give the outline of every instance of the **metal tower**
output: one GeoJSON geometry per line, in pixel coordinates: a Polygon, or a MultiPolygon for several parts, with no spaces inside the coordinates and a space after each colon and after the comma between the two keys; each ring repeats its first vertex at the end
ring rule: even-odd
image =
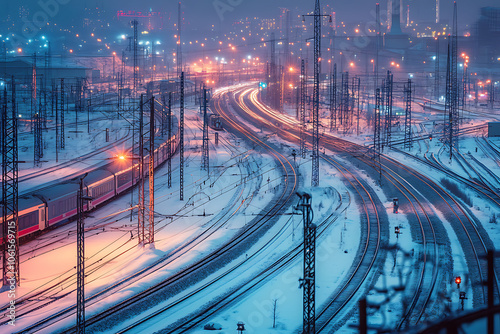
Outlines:
{"type": "Polygon", "coordinates": [[[385,144],[389,147],[391,144],[391,140],[392,120],[393,112],[392,114],[393,92],[393,76],[391,72],[387,70],[387,77],[385,81],[385,86],[386,84],[385,91],[385,144]]]}
{"type": "Polygon", "coordinates": [[[202,152],[202,167],[203,169],[208,171],[209,173],[209,145],[208,128],[207,105],[207,89],[203,87],[203,140],[202,147],[203,145],[202,152]]]}
{"type": "Polygon", "coordinates": [[[377,87],[375,94],[375,105],[374,136],[374,156],[373,158],[375,163],[378,164],[379,170],[379,182],[381,182],[381,172],[382,174],[381,167],[380,159],[381,149],[381,113],[383,108],[381,106],[383,98],[382,98],[380,89],[377,87]]]}
{"type": "Polygon", "coordinates": [[[377,89],[378,83],[378,73],[379,61],[380,41],[381,33],[380,29],[381,25],[380,16],[380,5],[378,2],[376,5],[376,49],[375,70],[375,77],[374,88],[377,89]]]}
{"type": "Polygon", "coordinates": [[[440,58],[439,41],[439,37],[436,37],[436,53],[435,58],[436,56],[435,63],[435,70],[434,77],[435,75],[434,82],[434,89],[435,97],[436,101],[439,101],[440,95],[440,62],[439,64],[440,58]]]}
{"type": "Polygon", "coordinates": [[[65,131],[64,127],[65,123],[64,119],[65,99],[64,79],[61,79],[60,106],[60,135],[61,133],[60,142],[60,148],[63,149],[65,148],[65,131]]]}
{"type": "MultiPolygon", "coordinates": [[[[313,137],[312,176],[311,185],[314,187],[319,186],[319,97],[319,90],[321,66],[320,62],[321,54],[321,10],[319,0],[316,0],[314,15],[314,79],[313,102],[313,137]]],[[[313,329],[312,333],[314,333],[313,329]]]]}
{"type": "Polygon", "coordinates": [[[172,151],[172,113],[171,104],[172,98],[172,94],[173,93],[169,92],[168,104],[167,115],[167,134],[168,138],[167,145],[167,156],[169,157],[167,163],[167,180],[168,188],[171,188],[172,184],[172,167],[171,169],[172,151]]]}
{"type": "Polygon", "coordinates": [[[137,29],[138,23],[137,19],[132,21],[133,29],[133,63],[134,67],[133,72],[133,85],[134,99],[136,96],[137,91],[138,75],[138,60],[137,56],[138,50],[138,36],[137,29]]]}
{"type": "Polygon", "coordinates": [[[2,214],[3,222],[2,226],[3,238],[3,286],[20,285],[19,249],[18,226],[18,145],[15,78],[13,76],[11,83],[12,88],[11,111],[8,111],[7,91],[4,87],[2,118],[2,185],[2,214]],[[10,242],[13,238],[14,242],[10,242]]]}
{"type": "Polygon", "coordinates": [[[180,200],[183,201],[184,195],[184,72],[181,72],[180,81],[180,115],[179,113],[180,122],[179,137],[180,135],[179,142],[180,164],[180,179],[179,177],[180,185],[180,200]]]}
{"type": "Polygon", "coordinates": [[[138,244],[144,244],[145,228],[145,196],[144,165],[144,136],[143,129],[144,125],[143,121],[144,109],[144,96],[145,95],[141,94],[140,101],[140,110],[138,118],[139,144],[138,158],[139,164],[139,170],[138,193],[138,244]]]}
{"type": "MultiPolygon", "coordinates": [[[[42,118],[40,114],[40,112],[34,114],[34,124],[35,122],[34,131],[34,166],[40,166],[41,160],[43,156],[43,149],[42,128],[42,118]]],[[[41,105],[41,101],[40,99],[40,103],[41,105]]]]}
{"type": "Polygon", "coordinates": [[[84,222],[85,202],[92,199],[86,195],[84,191],[84,178],[88,175],[86,174],[80,179],[80,185],[77,197],[77,327],[77,334],[85,334],[85,295],[84,291],[85,277],[85,263],[84,265],[85,258],[84,235],[84,222]]]}
{"type": "Polygon", "coordinates": [[[178,13],[177,34],[177,39],[178,37],[177,44],[177,76],[179,77],[183,71],[182,66],[182,54],[181,27],[182,23],[181,2],[179,2],[178,5],[178,13]]]}
{"type": "Polygon", "coordinates": [[[319,0],[316,0],[314,14],[305,16],[314,16],[314,78],[313,101],[313,134],[312,139],[313,143],[312,162],[312,175],[311,184],[314,188],[319,185],[319,105],[321,62],[321,21],[323,16],[329,16],[331,21],[331,15],[321,15],[321,9],[319,0]]]}
{"type": "Polygon", "coordinates": [[[275,34],[271,32],[270,41],[271,52],[270,59],[270,84],[269,89],[271,93],[270,104],[273,109],[278,109],[279,103],[279,90],[278,79],[276,59],[275,42],[275,34]]]}
{"type": "Polygon", "coordinates": [[[302,158],[305,159],[306,157],[306,130],[305,115],[306,93],[306,83],[305,62],[303,58],[301,61],[301,75],[300,90],[301,94],[300,101],[300,116],[299,114],[300,120],[300,149],[302,158]]]}
{"type": "Polygon", "coordinates": [[[353,114],[355,109],[356,113],[357,125],[356,131],[356,134],[359,135],[360,130],[359,125],[360,127],[360,78],[356,76],[352,79],[352,82],[351,88],[353,100],[352,101],[352,112],[353,114]]]}
{"type": "Polygon", "coordinates": [[[411,128],[412,116],[411,114],[412,110],[412,80],[408,78],[408,83],[404,86],[405,98],[405,127],[404,148],[410,150],[411,150],[412,146],[412,126],[411,128]]]}
{"type": "Polygon", "coordinates": [[[337,128],[336,127],[337,107],[337,67],[336,62],[333,66],[333,69],[330,76],[330,127],[330,131],[332,131],[337,128]]]}
{"type": "Polygon", "coordinates": [[[458,84],[457,61],[457,6],[455,1],[454,5],[453,22],[453,28],[452,35],[449,42],[448,47],[447,77],[446,84],[446,92],[445,115],[449,119],[445,120],[444,132],[445,136],[444,142],[449,146],[450,160],[453,155],[453,148],[458,149],[459,114],[458,103],[458,84]]]}
{"type": "Polygon", "coordinates": [[[304,254],[303,271],[304,277],[299,280],[301,289],[303,287],[303,334],[315,334],[315,254],[316,226],[312,222],[313,213],[311,206],[311,195],[307,193],[297,193],[300,199],[297,209],[302,211],[304,224],[304,254]]]}
{"type": "Polygon", "coordinates": [[[32,133],[34,129],[33,126],[33,118],[34,116],[37,112],[37,71],[36,64],[37,60],[36,53],[33,53],[32,64],[32,74],[31,95],[31,101],[30,122],[30,130],[32,133]]]}
{"type": "Polygon", "coordinates": [[[144,232],[144,236],[143,240],[144,244],[154,244],[154,206],[155,200],[154,193],[155,189],[154,176],[154,164],[155,136],[155,99],[153,95],[150,101],[150,109],[149,132],[149,195],[149,216],[148,225],[144,232]]]}
{"type": "Polygon", "coordinates": [[[350,105],[349,100],[350,102],[349,85],[349,72],[346,72],[342,74],[341,100],[341,124],[342,124],[344,128],[344,132],[347,132],[347,130],[349,126],[350,112],[349,107],[350,105]]]}

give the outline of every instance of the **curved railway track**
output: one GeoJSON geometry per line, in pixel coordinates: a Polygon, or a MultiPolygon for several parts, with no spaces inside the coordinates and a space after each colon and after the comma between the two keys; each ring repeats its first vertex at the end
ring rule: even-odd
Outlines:
{"type": "MultiPolygon", "coordinates": [[[[469,269],[470,282],[473,292],[475,306],[484,305],[486,296],[485,291],[481,283],[485,279],[486,267],[485,253],[492,246],[488,236],[472,218],[469,213],[448,192],[428,178],[391,159],[384,157],[383,169],[385,173],[389,173],[391,169],[399,169],[403,179],[410,180],[415,189],[422,193],[429,193],[436,201],[432,200],[433,205],[443,212],[448,222],[460,222],[452,225],[461,243],[469,269]]],[[[367,164],[371,162],[369,158],[370,151],[363,147],[325,134],[323,139],[324,146],[333,145],[332,150],[350,154],[367,164]]],[[[405,315],[406,319],[417,319],[412,321],[418,322],[422,318],[424,310],[430,299],[430,294],[426,292],[427,297],[420,298],[421,289],[417,286],[413,300],[422,300],[420,308],[417,303],[411,302],[415,305],[413,309],[417,311],[416,315],[405,315]]],[[[433,268],[429,276],[431,280],[424,283],[434,290],[436,273],[433,268]]],[[[427,223],[430,230],[427,235],[433,235],[431,226],[427,223]]],[[[287,121],[282,121],[281,126],[288,126],[287,121]]],[[[418,221],[426,221],[427,217],[421,217],[418,221]]],[[[262,117],[267,112],[262,111],[258,117],[262,117]]],[[[274,120],[281,120],[281,116],[275,116],[274,120]]],[[[288,130],[293,129],[293,120],[292,124],[288,130]]],[[[496,296],[498,293],[498,283],[496,289],[496,296]]],[[[288,134],[285,138],[291,138],[288,134]]],[[[297,134],[292,137],[297,138],[297,134]]],[[[425,211],[430,209],[425,207],[425,211]]],[[[431,240],[437,238],[434,236],[431,240]]],[[[423,211],[417,216],[421,215],[423,211]]]]}

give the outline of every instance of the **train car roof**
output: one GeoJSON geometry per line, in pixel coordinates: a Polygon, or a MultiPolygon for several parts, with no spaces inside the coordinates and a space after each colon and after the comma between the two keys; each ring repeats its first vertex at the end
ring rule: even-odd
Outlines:
{"type": "Polygon", "coordinates": [[[39,191],[34,192],[34,194],[39,196],[46,200],[46,201],[50,201],[71,193],[73,192],[75,193],[79,190],[79,185],[76,181],[73,183],[68,183],[58,184],[44,189],[39,191]]]}
{"type": "Polygon", "coordinates": [[[113,175],[113,173],[106,169],[102,168],[95,170],[88,173],[84,180],[85,185],[89,185],[105,178],[113,175]]]}
{"type": "Polygon", "coordinates": [[[30,195],[22,195],[24,196],[19,196],[18,203],[18,210],[21,211],[25,209],[43,204],[43,202],[40,198],[30,195]]]}

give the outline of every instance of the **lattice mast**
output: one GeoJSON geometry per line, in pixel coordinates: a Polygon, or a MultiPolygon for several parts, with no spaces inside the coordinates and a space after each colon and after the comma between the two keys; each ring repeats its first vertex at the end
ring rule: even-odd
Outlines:
{"type": "Polygon", "coordinates": [[[337,128],[337,66],[336,62],[333,66],[333,70],[331,74],[331,81],[330,86],[331,84],[330,95],[330,131],[332,131],[337,128]]]}
{"type": "Polygon", "coordinates": [[[154,244],[154,230],[155,196],[154,194],[155,190],[154,173],[155,159],[154,161],[155,151],[155,99],[152,95],[150,102],[150,108],[149,131],[149,173],[148,177],[149,183],[149,206],[148,211],[149,217],[147,226],[144,232],[144,244],[154,244]]]}
{"type": "Polygon", "coordinates": [[[84,226],[84,221],[85,205],[87,201],[92,199],[85,194],[84,179],[87,175],[85,172],[85,175],[80,178],[79,189],[77,195],[77,320],[76,333],[80,334],[84,334],[86,325],[85,320],[85,263],[84,226]]]}
{"type": "Polygon", "coordinates": [[[405,96],[405,127],[404,148],[410,150],[411,150],[413,144],[412,141],[412,128],[411,124],[412,120],[412,80],[408,78],[408,81],[404,88],[405,96]]]}
{"type": "Polygon", "coordinates": [[[313,213],[311,206],[311,195],[306,193],[298,193],[300,200],[297,209],[301,210],[303,214],[304,228],[303,272],[304,277],[298,281],[303,289],[303,334],[315,334],[315,256],[316,226],[312,222],[313,213]]]}
{"type": "Polygon", "coordinates": [[[375,92],[375,112],[374,119],[375,117],[374,124],[374,155],[373,159],[379,168],[379,182],[381,182],[381,167],[380,158],[382,146],[381,133],[382,128],[381,127],[381,114],[383,109],[382,104],[383,99],[381,93],[380,88],[377,88],[375,92]]]}
{"type": "Polygon", "coordinates": [[[8,110],[8,97],[6,87],[4,86],[2,118],[2,186],[2,214],[3,222],[2,226],[3,230],[3,287],[14,285],[20,286],[19,245],[18,196],[18,139],[15,80],[12,76],[11,85],[12,96],[11,99],[11,111],[8,110]],[[9,241],[14,239],[14,243],[9,241]]]}
{"type": "Polygon", "coordinates": [[[179,2],[178,5],[178,12],[177,33],[177,77],[181,76],[181,72],[183,71],[183,66],[182,61],[183,63],[182,54],[182,46],[181,35],[182,17],[181,6],[181,2],[179,2]]]}
{"type": "Polygon", "coordinates": [[[179,177],[180,185],[180,200],[183,201],[184,197],[184,72],[181,72],[180,81],[180,110],[179,119],[180,125],[179,134],[180,138],[179,139],[180,171],[180,179],[179,177]]]}
{"type": "Polygon", "coordinates": [[[391,71],[387,71],[387,76],[385,82],[386,87],[385,88],[385,142],[386,146],[391,146],[392,131],[393,105],[393,75],[391,71]]]}
{"type": "Polygon", "coordinates": [[[204,86],[203,91],[203,131],[202,154],[202,168],[205,170],[209,171],[209,147],[208,126],[207,103],[207,90],[204,86]]]}
{"type": "Polygon", "coordinates": [[[61,79],[60,86],[60,91],[61,89],[60,96],[60,148],[63,149],[65,148],[65,122],[64,118],[65,102],[65,92],[64,79],[61,79]]]}
{"type": "Polygon", "coordinates": [[[269,89],[271,93],[271,97],[270,104],[273,109],[278,109],[279,105],[279,90],[280,88],[278,82],[277,63],[276,65],[275,35],[274,33],[271,33],[270,48],[271,48],[270,63],[270,85],[269,89]]]}
{"type": "MultiPolygon", "coordinates": [[[[34,126],[34,166],[40,166],[41,162],[41,158],[43,157],[43,139],[42,126],[43,126],[42,122],[43,118],[42,113],[43,106],[41,95],[39,99],[39,105],[38,112],[35,112],[33,116],[34,126]]],[[[43,80],[41,80],[41,85],[43,85],[43,80]]]]}
{"type": "Polygon", "coordinates": [[[300,115],[299,113],[300,121],[300,146],[301,154],[302,158],[306,158],[306,129],[305,116],[306,94],[306,80],[305,65],[305,61],[303,58],[301,61],[301,71],[300,94],[301,92],[300,101],[300,115]]]}
{"type": "Polygon", "coordinates": [[[137,93],[138,75],[138,34],[137,29],[138,23],[137,19],[132,21],[133,29],[133,63],[134,67],[133,72],[133,83],[134,97],[135,99],[137,93]]]}
{"type": "Polygon", "coordinates": [[[139,169],[138,192],[138,243],[142,244],[146,241],[144,240],[145,232],[145,195],[144,164],[144,126],[143,122],[144,108],[144,96],[145,95],[141,94],[140,99],[140,109],[138,119],[138,130],[139,134],[138,138],[139,142],[138,161],[139,169]]]}
{"type": "Polygon", "coordinates": [[[458,25],[457,18],[457,4],[455,0],[454,4],[453,21],[453,30],[451,40],[451,69],[450,67],[451,75],[451,99],[450,120],[451,128],[450,141],[451,145],[450,150],[450,160],[452,155],[452,148],[458,149],[459,118],[459,112],[458,103],[459,98],[458,75],[458,50],[457,41],[458,37],[457,26],[458,25]]]}
{"type": "Polygon", "coordinates": [[[167,134],[168,138],[167,145],[167,156],[169,157],[167,163],[167,182],[168,188],[171,188],[172,184],[172,167],[171,162],[173,153],[172,150],[172,108],[171,110],[172,102],[172,94],[173,93],[169,92],[168,102],[167,117],[167,134]]]}

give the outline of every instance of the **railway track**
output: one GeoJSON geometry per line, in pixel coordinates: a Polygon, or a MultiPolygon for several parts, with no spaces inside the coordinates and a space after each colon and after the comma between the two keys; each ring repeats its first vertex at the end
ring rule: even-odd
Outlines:
{"type": "MultiPolygon", "coordinates": [[[[474,305],[479,306],[483,304],[486,297],[484,289],[480,282],[485,279],[485,254],[487,249],[491,248],[491,241],[488,236],[472,218],[469,212],[460,205],[448,192],[428,178],[391,159],[384,158],[383,168],[386,174],[391,169],[398,169],[402,172],[401,178],[408,180],[411,175],[413,185],[420,192],[431,196],[431,202],[438,210],[442,211],[449,222],[460,222],[452,225],[459,239],[467,260],[471,279],[469,283],[472,288],[474,297],[474,305]]],[[[356,158],[369,162],[369,150],[354,144],[330,136],[326,134],[323,139],[325,145],[334,144],[334,150],[350,154],[357,151],[356,158]]],[[[430,299],[430,293],[426,292],[423,295],[417,285],[413,299],[418,302],[412,302],[417,313],[405,315],[405,319],[409,319],[413,323],[420,321],[430,299]]],[[[419,221],[428,223],[420,228],[429,229],[428,233],[422,234],[431,241],[436,239],[428,220],[423,213],[430,209],[424,206],[417,215],[419,221]]],[[[428,277],[432,279],[426,281],[426,285],[430,287],[429,291],[435,290],[436,272],[433,268],[429,274],[421,274],[421,277],[428,277]]],[[[288,139],[291,135],[283,135],[288,139]]],[[[498,294],[498,286],[496,286],[496,294],[498,294]]],[[[437,258],[432,253],[428,255],[437,258]]],[[[264,117],[262,112],[259,117],[264,117]]],[[[279,116],[275,117],[279,121],[279,116]]]]}
{"type": "MultiPolygon", "coordinates": [[[[263,176],[259,174],[254,174],[252,178],[248,178],[246,183],[241,179],[236,185],[240,188],[234,194],[228,205],[212,219],[212,223],[206,224],[207,228],[197,235],[193,236],[182,244],[168,251],[164,257],[135,273],[131,276],[125,277],[113,284],[86,298],[86,302],[89,307],[106,297],[163,268],[181,256],[202,243],[213,235],[224,226],[237,209],[242,200],[251,201],[253,194],[243,194],[243,184],[259,183],[263,176]]],[[[30,295],[19,301],[17,305],[18,316],[43,307],[74,292],[74,283],[77,278],[73,275],[34,295],[30,295]],[[71,288],[62,295],[59,290],[66,290],[71,288]],[[65,287],[59,286],[64,283],[65,287]]],[[[43,328],[72,316],[76,307],[73,305],[29,327],[25,330],[32,331],[43,328]]],[[[87,284],[99,278],[98,274],[98,270],[107,264],[116,260],[117,256],[109,257],[103,256],[95,262],[88,263],[86,273],[89,278],[87,284]]],[[[173,216],[177,217],[168,224],[160,225],[158,221],[155,228],[156,233],[170,224],[193,211],[194,207],[188,206],[173,216]]],[[[121,256],[129,252],[133,252],[137,247],[135,243],[124,250],[121,248],[132,240],[127,238],[125,244],[119,247],[121,256]]],[[[217,195],[211,197],[213,202],[228,191],[234,191],[235,184],[227,184],[226,191],[217,195]]],[[[244,163],[248,172],[249,165],[244,163]]],[[[128,236],[127,230],[124,234],[128,236]]],[[[113,249],[110,254],[116,251],[113,249]]],[[[128,220],[128,216],[124,218],[128,220]]]]}

